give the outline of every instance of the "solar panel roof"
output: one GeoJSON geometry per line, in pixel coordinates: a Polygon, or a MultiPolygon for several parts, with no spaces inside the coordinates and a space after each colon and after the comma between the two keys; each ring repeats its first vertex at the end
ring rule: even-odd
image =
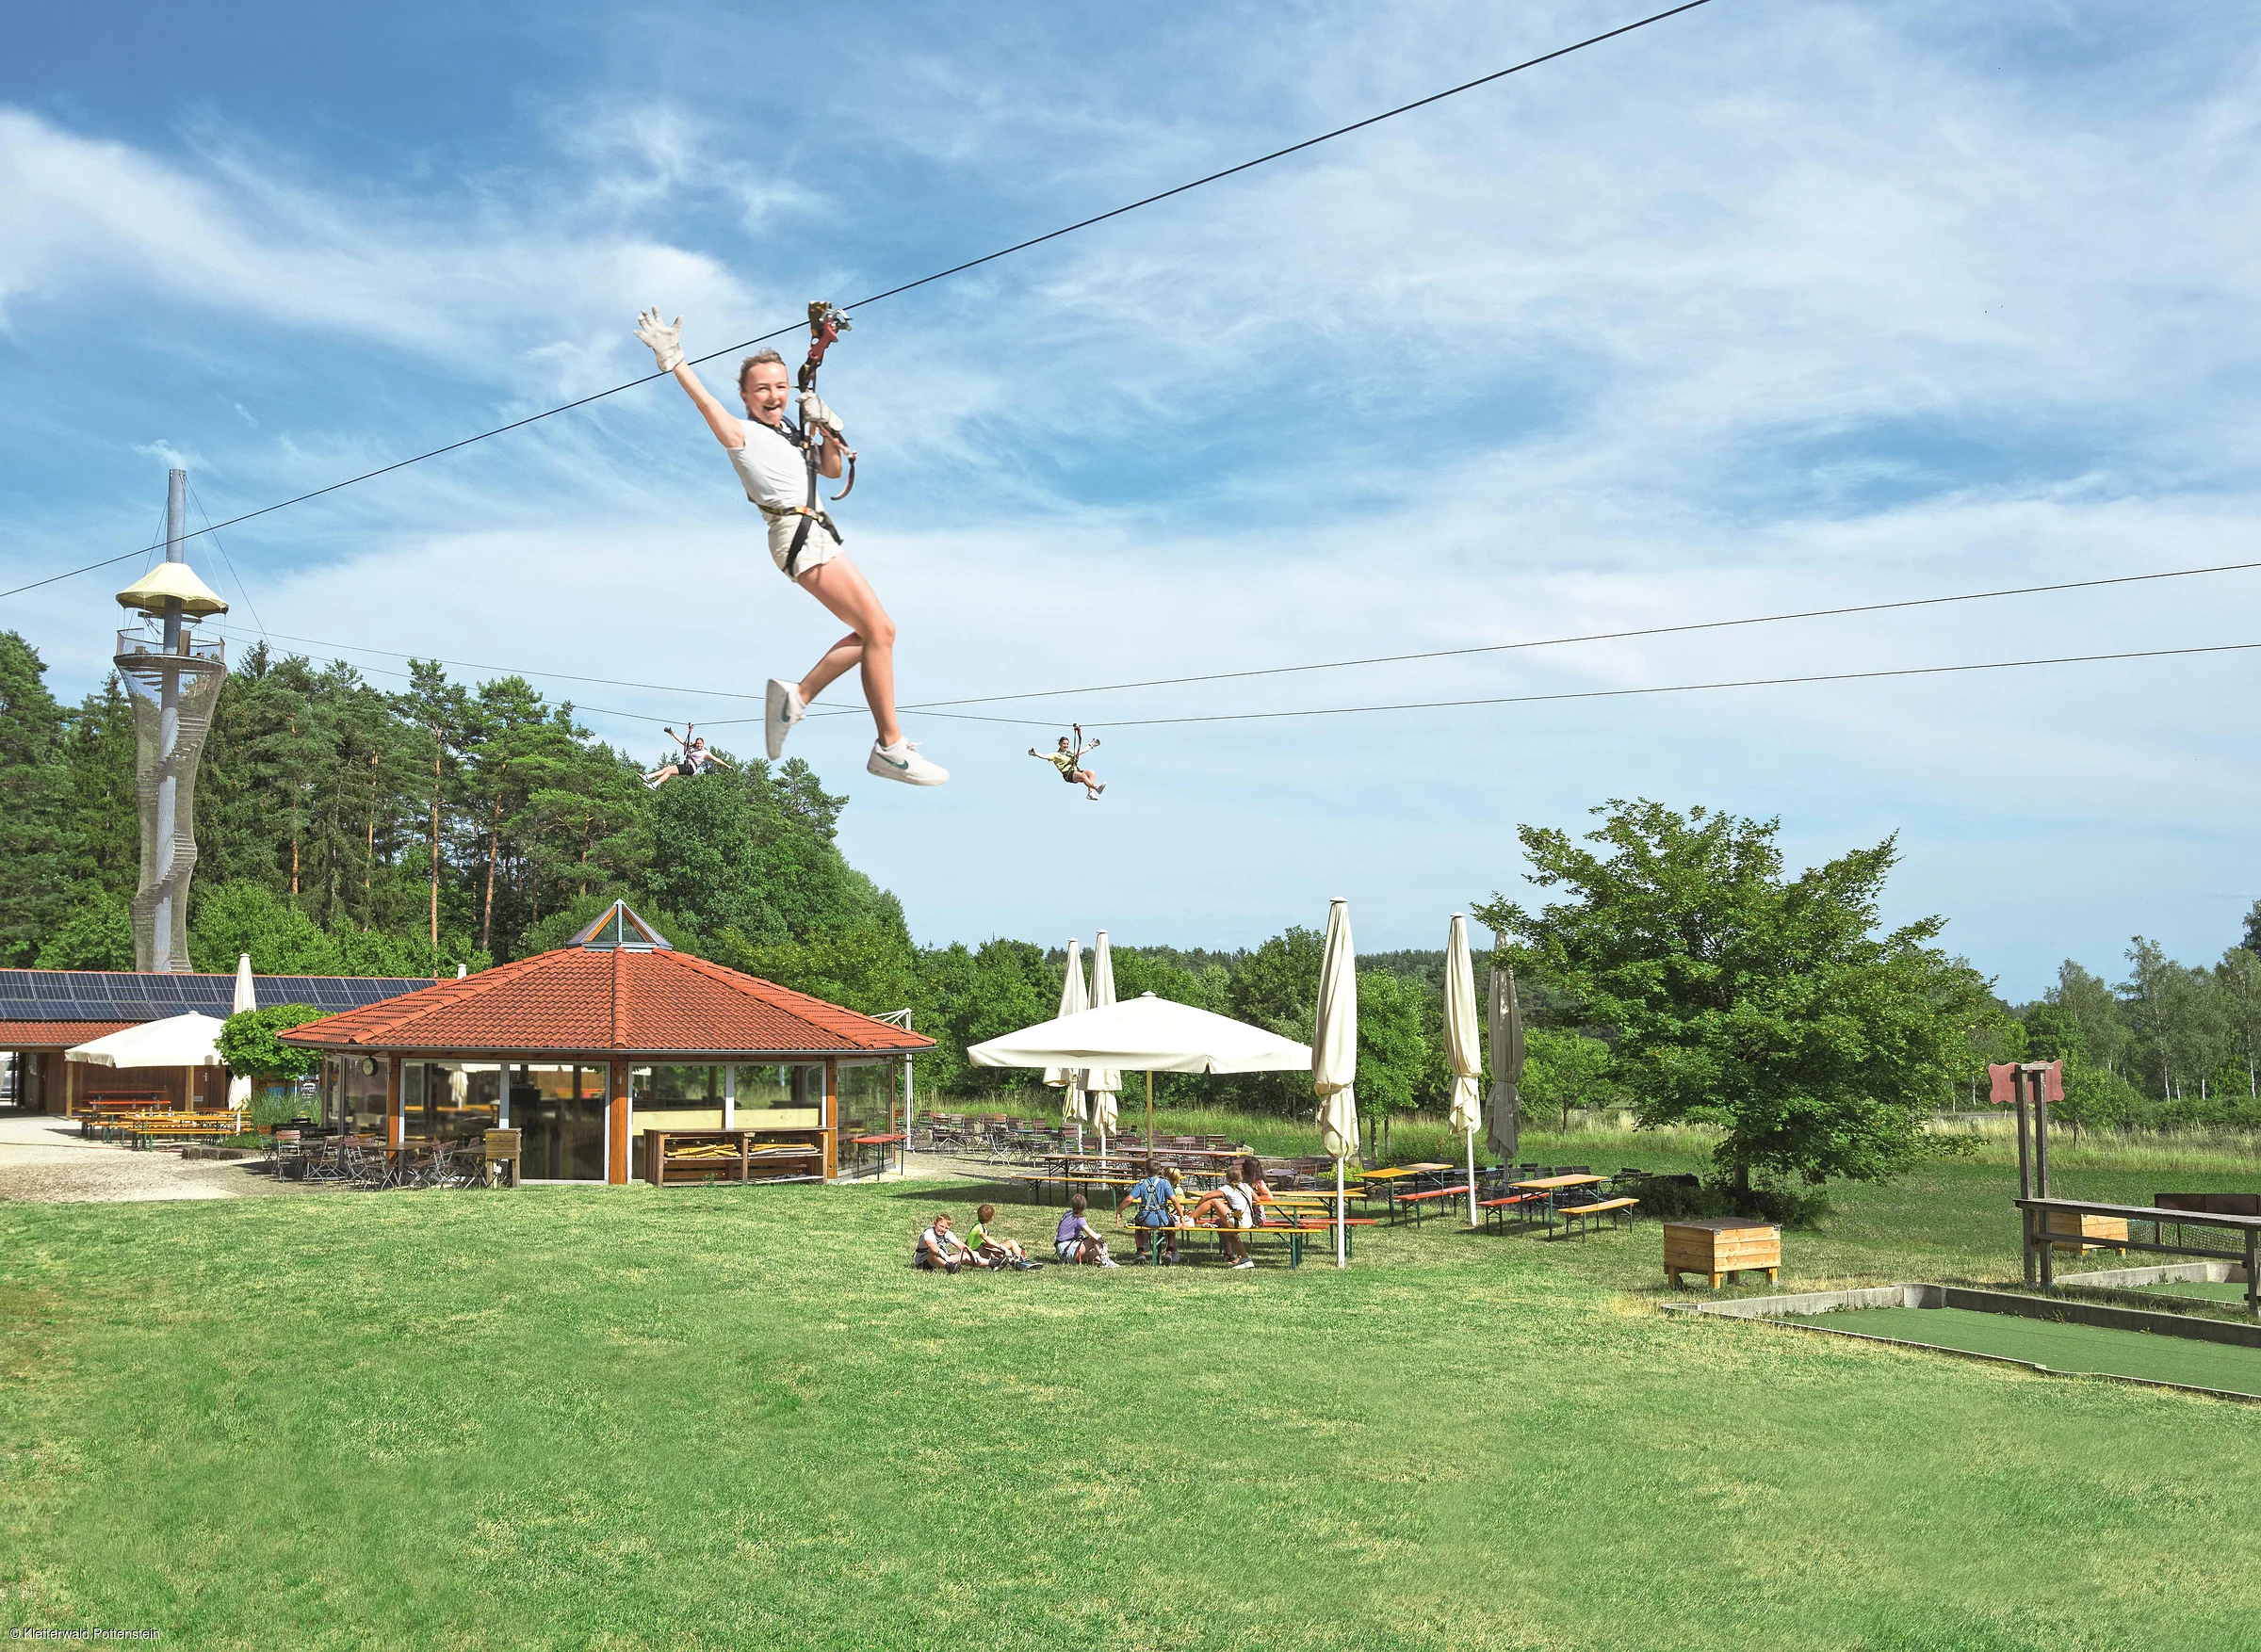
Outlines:
{"type": "MultiPolygon", "coordinates": [[[[195,1011],[224,1017],[233,1006],[236,976],[0,969],[0,1020],[147,1021],[195,1011]]],[[[399,979],[282,976],[255,976],[254,988],[262,1007],[301,1002],[333,1013],[387,1000],[432,984],[428,978],[399,979]]]]}

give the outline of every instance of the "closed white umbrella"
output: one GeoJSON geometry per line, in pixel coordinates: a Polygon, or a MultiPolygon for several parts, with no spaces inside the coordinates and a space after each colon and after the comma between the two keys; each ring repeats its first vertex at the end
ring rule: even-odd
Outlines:
{"type": "Polygon", "coordinates": [[[1477,1011],[1466,917],[1456,913],[1450,920],[1445,961],[1443,1023],[1449,1066],[1453,1073],[1450,1127],[1464,1134],[1467,1148],[1469,1224],[1476,1225],[1474,1136],[1480,1126],[1479,1090],[1482,1060],[1482,1027],[1477,1011]]]}
{"type": "MultiPolygon", "coordinates": [[[[1053,1066],[1045,1070],[1043,1081],[1047,1086],[1065,1089],[1064,1111],[1076,1122],[1078,1151],[1082,1150],[1082,1129],[1085,1115],[1082,1088],[1082,1069],[1053,1066]]],[[[1081,1012],[1087,1007],[1082,963],[1080,939],[1071,937],[1067,949],[1065,973],[1060,1000],[1059,1014],[1062,1018],[1081,1012]]]]}
{"type": "Polygon", "coordinates": [[[1493,1080],[1490,1097],[1489,1142],[1505,1163],[1513,1164],[1518,1160],[1520,1144],[1520,1082],[1525,1061],[1524,1034],[1512,972],[1499,964],[1501,947],[1495,931],[1492,966],[1489,972],[1488,1032],[1493,1080]]]}
{"type": "Polygon", "coordinates": [[[1314,1090],[1321,1098],[1320,1121],[1325,1149],[1337,1164],[1337,1248],[1339,1268],[1346,1265],[1344,1161],[1359,1150],[1359,1136],[1354,1091],[1358,1048],[1356,958],[1345,899],[1337,898],[1330,903],[1316,1008],[1311,1069],[1314,1090]]]}
{"type": "MultiPolygon", "coordinates": [[[[1117,1002],[1108,931],[1101,930],[1097,933],[1087,1007],[1095,1010],[1114,1007],[1117,1002]]],[[[1105,1095],[1110,1127],[1114,1126],[1116,1110],[1116,1096],[1121,1087],[1121,1071],[1109,1067],[1083,1069],[1083,1087],[1096,1098],[1105,1095]]]]}
{"type": "MultiPolygon", "coordinates": [[[[238,1014],[257,1009],[254,982],[251,961],[247,952],[240,954],[236,978],[232,1012],[238,1014]]],[[[252,1081],[249,1074],[232,1076],[229,1086],[227,1103],[232,1111],[240,1111],[249,1104],[252,1081]]]]}

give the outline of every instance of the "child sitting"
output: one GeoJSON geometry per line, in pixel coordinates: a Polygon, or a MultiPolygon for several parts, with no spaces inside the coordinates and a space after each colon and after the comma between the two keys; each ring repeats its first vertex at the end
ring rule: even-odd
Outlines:
{"type": "Polygon", "coordinates": [[[954,1276],[965,1263],[985,1266],[979,1256],[952,1233],[951,1220],[947,1214],[937,1214],[930,1226],[919,1235],[914,1253],[914,1266],[923,1269],[943,1271],[954,1276]]]}
{"type": "Polygon", "coordinates": [[[1068,1211],[1060,1222],[1055,1238],[1055,1255],[1062,1263],[1095,1265],[1106,1268],[1119,1267],[1108,1255],[1106,1244],[1086,1218],[1087,1199],[1080,1192],[1071,1198],[1068,1211]]]}
{"type": "Polygon", "coordinates": [[[971,1234],[972,1249],[990,1268],[1008,1267],[1016,1271],[1030,1271],[1043,1265],[1028,1261],[1024,1249],[1017,1240],[989,1234],[986,1227],[996,1217],[995,1206],[984,1204],[977,1208],[977,1221],[971,1234]]]}

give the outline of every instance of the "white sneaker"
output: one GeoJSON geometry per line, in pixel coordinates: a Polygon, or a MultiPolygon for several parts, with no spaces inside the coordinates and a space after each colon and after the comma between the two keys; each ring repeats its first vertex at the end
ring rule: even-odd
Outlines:
{"type": "Polygon", "coordinates": [[[917,786],[938,786],[949,781],[948,771],[920,755],[918,744],[904,740],[890,748],[874,744],[867,763],[868,771],[873,775],[917,786]]]}
{"type": "Polygon", "coordinates": [[[1099,1265],[1103,1268],[1114,1269],[1121,1267],[1119,1263],[1111,1258],[1103,1258],[1099,1265]]]}
{"type": "Polygon", "coordinates": [[[795,687],[775,679],[769,679],[766,693],[765,743],[768,757],[773,761],[781,757],[785,740],[791,727],[806,716],[805,707],[795,687]]]}
{"type": "Polygon", "coordinates": [[[1242,1258],[1235,1261],[1230,1265],[1236,1270],[1246,1269],[1254,1269],[1256,1265],[1251,1258],[1242,1258]]]}

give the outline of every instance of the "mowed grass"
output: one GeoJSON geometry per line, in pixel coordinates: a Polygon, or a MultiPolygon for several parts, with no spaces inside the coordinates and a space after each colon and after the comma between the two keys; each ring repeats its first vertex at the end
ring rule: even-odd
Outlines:
{"type": "MultiPolygon", "coordinates": [[[[1059,1648],[1237,1647],[2030,1649],[2252,1646],[2261,1578],[2238,1546],[2261,1409],[2083,1379],[2055,1379],[1771,1327],[1660,1314],[1648,1293],[1655,1225],[1570,1244],[1405,1229],[1370,1235],[1357,1266],[919,1276],[904,1266],[908,1235],[935,1207],[968,1213],[967,1190],[914,1184],[740,1190],[540,1189],[102,1207],[0,1207],[0,1283],[6,1327],[0,1574],[11,1627],[156,1628],[186,1646],[1059,1648]]],[[[1998,1255],[1986,1241],[1957,1252],[1945,1215],[1924,1219],[1930,1255],[1998,1255]]],[[[1015,1207],[1002,1225],[1039,1241],[1057,1213],[1015,1207]]],[[[1999,1229],[2004,1207],[1944,1186],[1999,1229]]],[[[1792,1236],[1793,1256],[1855,1239],[1792,1236]]]]}

